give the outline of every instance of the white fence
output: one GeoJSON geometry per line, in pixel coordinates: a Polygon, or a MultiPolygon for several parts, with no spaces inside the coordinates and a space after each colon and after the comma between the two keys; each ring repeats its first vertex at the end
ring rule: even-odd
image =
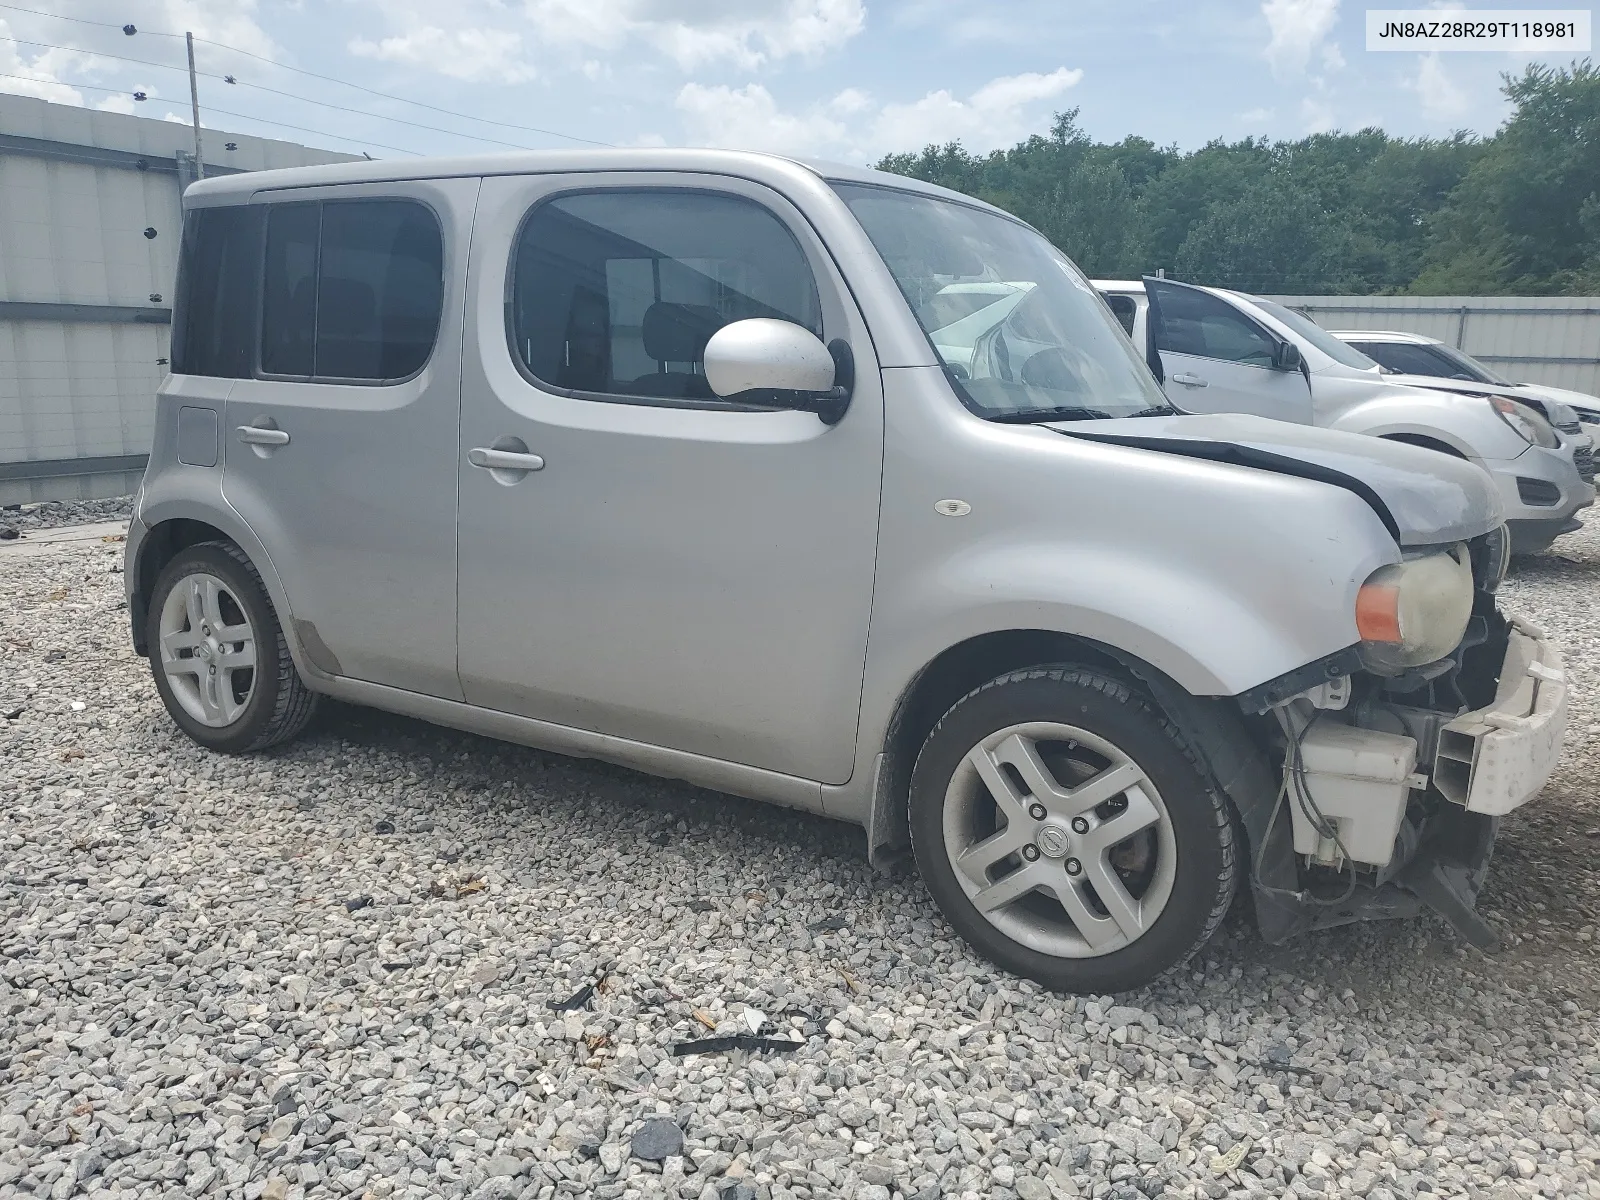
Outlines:
{"type": "Polygon", "coordinates": [[[1512,381],[1537,383],[1600,395],[1600,297],[1413,297],[1279,296],[1272,299],[1301,310],[1327,329],[1397,330],[1435,337],[1466,352],[1512,381]]]}

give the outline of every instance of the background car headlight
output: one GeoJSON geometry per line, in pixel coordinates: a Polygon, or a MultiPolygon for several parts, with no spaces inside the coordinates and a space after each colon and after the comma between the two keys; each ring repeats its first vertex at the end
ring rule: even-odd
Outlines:
{"type": "Polygon", "coordinates": [[[1447,551],[1431,553],[1380,568],[1361,586],[1356,603],[1356,622],[1365,663],[1377,674],[1390,675],[1443,658],[1460,643],[1472,613],[1474,586],[1469,555],[1465,545],[1458,544],[1447,551]]]}
{"type": "Polygon", "coordinates": [[[1547,401],[1544,406],[1544,412],[1549,422],[1556,427],[1570,429],[1579,425],[1579,416],[1576,410],[1564,403],[1556,401],[1547,401]]]}
{"type": "Polygon", "coordinates": [[[1525,440],[1532,444],[1551,449],[1556,448],[1561,444],[1554,429],[1544,415],[1531,406],[1510,398],[1496,395],[1488,398],[1490,402],[1502,419],[1525,440]]]}

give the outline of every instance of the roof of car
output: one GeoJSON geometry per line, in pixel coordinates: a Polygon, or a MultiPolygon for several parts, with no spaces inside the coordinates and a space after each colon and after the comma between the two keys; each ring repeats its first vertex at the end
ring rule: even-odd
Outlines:
{"type": "Polygon", "coordinates": [[[442,157],[364,160],[217,176],[195,183],[185,193],[186,202],[283,188],[352,183],[385,182],[435,178],[612,171],[679,171],[744,176],[806,172],[826,180],[890,187],[954,200],[998,212],[1003,211],[970,196],[912,178],[846,164],[759,152],[685,148],[607,148],[511,152],[442,157]]]}
{"type": "Polygon", "coordinates": [[[1091,281],[1092,285],[1099,290],[1104,291],[1132,293],[1144,293],[1144,285],[1142,280],[1106,280],[1096,279],[1091,281]]]}
{"type": "Polygon", "coordinates": [[[1404,331],[1364,330],[1328,330],[1333,336],[1346,341],[1356,340],[1362,341],[1425,345],[1443,344],[1439,339],[1404,331]]]}

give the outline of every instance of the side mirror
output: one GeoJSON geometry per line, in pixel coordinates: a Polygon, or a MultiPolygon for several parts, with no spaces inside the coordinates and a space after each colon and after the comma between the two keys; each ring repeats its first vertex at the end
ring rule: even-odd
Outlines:
{"type": "Polygon", "coordinates": [[[827,347],[813,333],[794,323],[770,318],[751,318],[730,323],[717,331],[707,342],[703,355],[705,377],[713,393],[724,399],[746,399],[814,412],[828,425],[838,423],[849,403],[854,370],[848,344],[839,339],[827,347]]]}
{"type": "Polygon", "coordinates": [[[1273,364],[1276,369],[1287,371],[1300,371],[1303,366],[1303,356],[1298,346],[1291,342],[1280,342],[1274,355],[1273,364]]]}

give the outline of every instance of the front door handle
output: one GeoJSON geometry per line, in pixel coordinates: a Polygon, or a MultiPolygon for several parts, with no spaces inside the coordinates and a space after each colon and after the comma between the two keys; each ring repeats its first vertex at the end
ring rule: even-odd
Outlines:
{"type": "Polygon", "coordinates": [[[245,425],[237,428],[239,440],[245,444],[276,447],[290,444],[290,434],[284,430],[268,427],[245,425]]]}
{"type": "Polygon", "coordinates": [[[1175,382],[1190,387],[1208,387],[1208,381],[1198,376],[1185,373],[1175,373],[1170,378],[1175,382]]]}
{"type": "Polygon", "coordinates": [[[469,462],[475,467],[493,470],[524,471],[535,471],[543,469],[545,463],[543,458],[536,454],[489,448],[472,448],[468,454],[469,462]]]}

